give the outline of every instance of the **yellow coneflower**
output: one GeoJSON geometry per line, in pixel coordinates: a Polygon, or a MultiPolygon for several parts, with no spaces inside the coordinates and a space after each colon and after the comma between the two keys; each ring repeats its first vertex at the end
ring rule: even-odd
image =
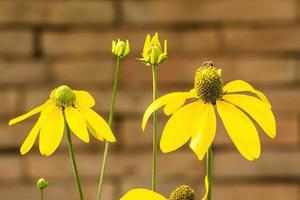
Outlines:
{"type": "MultiPolygon", "coordinates": [[[[173,191],[171,193],[169,198],[167,198],[160,194],[151,190],[146,189],[142,188],[133,189],[127,192],[120,200],[168,200],[195,200],[195,193],[193,189],[190,186],[186,185],[181,185],[173,191]]],[[[207,200],[208,184],[207,177],[205,177],[205,184],[206,192],[202,200],[207,200]]]]}
{"type": "Polygon", "coordinates": [[[164,111],[166,115],[172,115],[168,121],[162,133],[160,144],[161,150],[166,153],[178,149],[190,139],[190,147],[201,161],[211,145],[215,136],[216,130],[216,117],[214,105],[231,139],[239,151],[246,159],[251,160],[259,158],[261,150],[259,136],[255,126],[251,120],[251,118],[255,120],[269,137],[274,138],[276,135],[276,125],[274,116],[271,109],[271,105],[263,93],[255,89],[245,81],[237,80],[228,83],[224,85],[221,75],[221,70],[216,68],[212,62],[205,62],[196,72],[194,87],[190,92],[176,92],[165,95],[159,98],[150,105],[145,112],[143,118],[142,127],[144,130],[151,113],[164,106],[164,111]],[[188,98],[194,102],[184,105],[188,98]]]}
{"type": "Polygon", "coordinates": [[[115,138],[110,128],[104,119],[94,111],[91,108],[96,104],[93,98],[87,91],[72,90],[69,86],[63,85],[53,90],[50,95],[50,99],[43,104],[23,115],[9,121],[9,125],[12,125],[28,118],[38,113],[41,113],[37,121],[22,145],[20,151],[22,155],[26,154],[32,147],[38,135],[39,135],[39,149],[41,154],[47,156],[51,155],[58,147],[63,136],[65,125],[64,120],[75,135],[86,143],[89,142],[89,136],[88,131],[96,138],[100,141],[104,139],[111,142],[116,142],[115,138]]]}

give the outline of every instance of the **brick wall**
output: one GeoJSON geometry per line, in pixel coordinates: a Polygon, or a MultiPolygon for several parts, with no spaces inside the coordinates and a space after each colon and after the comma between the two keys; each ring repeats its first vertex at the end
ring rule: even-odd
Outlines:
{"type": "MultiPolygon", "coordinates": [[[[113,77],[114,63],[110,51],[111,40],[119,38],[130,39],[132,48],[131,56],[125,60],[121,74],[121,84],[117,99],[116,115],[114,129],[119,142],[112,146],[105,186],[105,200],[116,200],[131,187],[150,187],[151,155],[151,127],[143,135],[140,126],[142,113],[151,101],[151,76],[150,69],[137,62],[135,58],[140,56],[145,34],[159,32],[161,39],[168,39],[169,47],[169,61],[158,69],[160,95],[170,91],[187,90],[192,87],[194,72],[204,60],[213,60],[217,66],[222,67],[224,80],[244,79],[263,91],[268,95],[272,103],[278,124],[277,139],[271,141],[262,132],[262,156],[258,161],[248,162],[241,157],[230,141],[223,127],[219,126],[215,145],[214,168],[214,200],[266,200],[300,199],[300,151],[299,147],[300,77],[300,1],[292,0],[124,0],[0,0],[0,7],[0,119],[0,200],[9,200],[22,199],[26,200],[39,199],[35,183],[40,176],[49,180],[50,186],[46,191],[46,199],[77,199],[77,194],[73,179],[67,148],[65,141],[54,155],[48,158],[42,157],[36,147],[26,156],[19,155],[19,147],[29,131],[34,121],[28,120],[13,127],[8,127],[7,122],[12,117],[25,112],[47,99],[51,89],[61,84],[68,84],[74,88],[89,90],[97,100],[96,109],[107,118],[113,77]]],[[[177,186],[184,183],[192,185],[197,191],[198,199],[203,192],[204,161],[199,162],[187,147],[170,154],[159,154],[158,161],[158,190],[167,195],[177,186]]],[[[89,145],[74,139],[79,168],[83,181],[83,187],[87,199],[95,199],[97,185],[103,149],[103,145],[93,139],[89,145]]],[[[159,117],[161,130],[167,118],[160,113],[159,117]]]]}

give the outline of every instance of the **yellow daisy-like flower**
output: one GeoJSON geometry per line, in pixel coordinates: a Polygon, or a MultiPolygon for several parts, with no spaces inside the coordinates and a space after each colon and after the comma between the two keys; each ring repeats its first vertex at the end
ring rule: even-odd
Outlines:
{"type": "Polygon", "coordinates": [[[12,125],[30,117],[40,112],[40,116],[22,145],[20,151],[22,155],[26,154],[32,147],[38,135],[39,135],[39,149],[41,154],[47,156],[51,155],[58,147],[62,139],[66,122],[67,124],[75,135],[82,140],[87,143],[89,142],[89,136],[88,131],[97,139],[102,141],[104,139],[111,142],[116,142],[115,138],[110,128],[104,119],[94,111],[91,108],[96,104],[93,98],[87,91],[73,90],[69,86],[64,85],[55,89],[51,92],[50,99],[43,104],[23,115],[9,121],[9,125],[12,125]]]}
{"type": "Polygon", "coordinates": [[[232,81],[224,85],[221,75],[221,70],[215,68],[212,62],[205,62],[196,72],[194,87],[190,92],[176,92],[165,95],[159,98],[148,107],[143,116],[142,127],[144,130],[151,113],[163,106],[166,115],[172,115],[168,121],[162,133],[160,144],[161,150],[165,153],[173,151],[185,144],[190,139],[190,147],[201,161],[212,143],[216,132],[216,117],[214,105],[216,109],[231,139],[239,151],[246,159],[251,160],[259,158],[261,150],[259,136],[255,126],[251,120],[254,119],[269,137],[275,138],[276,134],[276,125],[269,101],[263,93],[255,89],[245,81],[239,80],[232,81]],[[195,100],[191,103],[184,105],[187,99],[195,100]]]}
{"type": "MultiPolygon", "coordinates": [[[[196,200],[194,190],[187,185],[181,185],[173,191],[171,193],[169,198],[167,198],[160,194],[151,190],[146,189],[142,188],[133,189],[126,193],[120,200],[196,200]]],[[[208,189],[208,180],[206,175],[205,180],[205,186],[206,192],[202,200],[206,200],[207,199],[208,189]]]]}

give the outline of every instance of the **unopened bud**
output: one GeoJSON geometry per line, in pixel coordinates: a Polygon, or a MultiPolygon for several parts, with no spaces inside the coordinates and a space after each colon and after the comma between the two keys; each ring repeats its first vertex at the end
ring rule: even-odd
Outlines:
{"type": "Polygon", "coordinates": [[[112,54],[118,57],[123,58],[127,56],[128,54],[129,56],[130,51],[130,47],[129,42],[127,39],[126,42],[123,41],[119,39],[116,41],[112,40],[112,54]]]}
{"type": "Polygon", "coordinates": [[[43,178],[40,178],[37,182],[37,187],[42,190],[46,188],[48,186],[48,182],[43,178]]]}

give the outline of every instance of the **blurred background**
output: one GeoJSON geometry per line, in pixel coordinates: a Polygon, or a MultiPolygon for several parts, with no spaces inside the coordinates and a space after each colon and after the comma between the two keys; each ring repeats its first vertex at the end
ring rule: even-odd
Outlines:
{"type": "MultiPolygon", "coordinates": [[[[84,89],[90,91],[96,99],[95,109],[107,119],[111,93],[115,61],[110,52],[111,40],[120,38],[130,40],[132,52],[122,66],[120,87],[118,92],[114,129],[118,142],[112,146],[104,189],[104,200],[117,200],[130,188],[141,187],[150,188],[151,158],[151,125],[147,127],[146,133],[142,134],[141,127],[141,119],[143,112],[151,101],[151,69],[139,63],[136,59],[140,54],[146,34],[158,32],[161,40],[167,39],[169,46],[168,62],[158,68],[159,86],[159,96],[171,91],[185,91],[193,87],[194,71],[206,60],[212,60],[216,66],[222,68],[222,74],[225,82],[236,79],[246,80],[267,94],[273,106],[277,121],[277,138],[271,141],[259,128],[262,144],[262,154],[259,160],[252,162],[246,161],[234,147],[219,120],[215,144],[214,165],[213,172],[214,176],[213,199],[218,200],[284,200],[300,200],[300,151],[299,147],[300,75],[300,1],[292,0],[110,0],[0,0],[0,7],[0,158],[0,200],[26,200],[39,199],[39,192],[36,186],[36,180],[42,176],[50,182],[45,194],[47,199],[78,199],[65,139],[63,143],[51,157],[41,157],[36,146],[25,156],[20,155],[19,148],[36,120],[34,117],[12,127],[7,127],[8,120],[29,110],[45,101],[53,88],[65,83],[76,89],[84,89]]],[[[199,161],[187,146],[173,153],[165,154],[160,153],[158,159],[158,191],[167,196],[179,185],[186,184],[193,186],[197,193],[197,200],[203,196],[204,161],[199,161]]],[[[95,199],[104,144],[92,139],[91,144],[85,144],[74,137],[76,157],[83,182],[83,188],[87,199],[95,199]]],[[[160,111],[159,116],[160,134],[167,118],[160,111]]]]}

